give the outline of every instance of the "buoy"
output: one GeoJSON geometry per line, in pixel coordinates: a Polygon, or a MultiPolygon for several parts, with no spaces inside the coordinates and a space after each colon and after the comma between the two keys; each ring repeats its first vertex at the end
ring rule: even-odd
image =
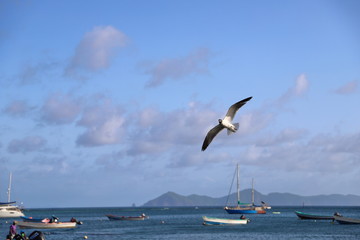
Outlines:
{"type": "Polygon", "coordinates": [[[89,238],[85,235],[84,238],[85,239],[89,238]]]}

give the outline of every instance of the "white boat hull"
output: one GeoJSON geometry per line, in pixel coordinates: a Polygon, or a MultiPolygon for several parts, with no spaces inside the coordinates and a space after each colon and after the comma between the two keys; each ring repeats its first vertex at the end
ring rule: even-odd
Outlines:
{"type": "Polygon", "coordinates": [[[17,220],[16,225],[23,229],[26,228],[45,229],[54,229],[71,228],[75,228],[76,226],[76,222],[57,222],[51,223],[33,222],[24,222],[18,221],[17,220]]]}
{"type": "Polygon", "coordinates": [[[24,216],[24,215],[20,209],[16,206],[9,205],[5,206],[1,205],[3,206],[0,206],[0,218],[15,218],[19,217],[24,216]]]}
{"type": "Polygon", "coordinates": [[[205,225],[233,225],[242,224],[246,224],[250,221],[247,219],[234,219],[216,218],[203,216],[204,224],[205,225]]]}

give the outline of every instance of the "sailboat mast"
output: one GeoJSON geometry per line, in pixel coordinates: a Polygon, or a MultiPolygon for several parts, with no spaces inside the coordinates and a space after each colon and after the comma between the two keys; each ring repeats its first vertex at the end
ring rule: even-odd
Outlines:
{"type": "Polygon", "coordinates": [[[240,206],[240,193],[239,178],[239,166],[237,163],[237,205],[240,206]]]}
{"type": "Polygon", "coordinates": [[[8,197],[8,202],[10,202],[11,194],[11,188],[12,176],[12,172],[10,172],[9,179],[8,192],[7,191],[8,197]]]}
{"type": "Polygon", "coordinates": [[[252,204],[254,207],[254,180],[252,177],[252,204]]]}

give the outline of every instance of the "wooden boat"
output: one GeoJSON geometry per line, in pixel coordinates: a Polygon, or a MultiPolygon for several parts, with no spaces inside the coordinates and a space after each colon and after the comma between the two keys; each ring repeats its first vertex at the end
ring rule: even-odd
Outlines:
{"type": "Polygon", "coordinates": [[[344,217],[340,215],[335,214],[334,217],[335,220],[340,224],[360,224],[360,219],[348,218],[344,217]]]}
{"type": "Polygon", "coordinates": [[[218,218],[203,216],[203,221],[204,219],[203,225],[230,225],[247,224],[249,221],[249,219],[232,219],[218,218]]]}
{"type": "Polygon", "coordinates": [[[133,221],[140,220],[144,220],[148,218],[148,216],[147,216],[143,213],[142,215],[138,216],[122,216],[112,215],[110,214],[106,215],[109,219],[110,220],[128,220],[133,221]]]}
{"type": "MultiPolygon", "coordinates": [[[[225,210],[230,214],[265,214],[266,212],[266,207],[264,206],[256,206],[254,203],[254,192],[253,181],[252,184],[252,203],[250,204],[245,204],[240,202],[240,198],[239,181],[239,168],[238,163],[236,169],[235,173],[237,177],[237,206],[233,207],[229,207],[227,206],[223,209],[225,210]]],[[[230,191],[229,194],[230,196],[230,191]]],[[[267,208],[269,207],[268,205],[267,208]]]]}
{"type": "Polygon", "coordinates": [[[321,215],[306,213],[298,211],[295,211],[295,213],[300,219],[313,220],[334,220],[334,216],[329,216],[321,215]]]}
{"type": "Polygon", "coordinates": [[[39,222],[32,222],[16,221],[16,225],[23,229],[58,229],[71,228],[75,228],[76,226],[76,222],[53,222],[49,223],[39,222]]]}

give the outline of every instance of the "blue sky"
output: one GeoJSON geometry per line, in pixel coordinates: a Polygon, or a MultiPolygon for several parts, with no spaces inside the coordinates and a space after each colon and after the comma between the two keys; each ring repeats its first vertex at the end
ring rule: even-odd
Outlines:
{"type": "Polygon", "coordinates": [[[235,165],[239,162],[241,170],[241,189],[249,188],[254,177],[256,189],[262,193],[283,192],[305,195],[340,193],[360,195],[360,110],[360,2],[354,0],[282,1],[41,1],[0,1],[0,112],[0,200],[5,201],[9,171],[13,173],[12,199],[24,203],[25,207],[128,206],[133,203],[140,205],[168,191],[173,191],[185,195],[196,194],[219,197],[227,194],[235,165]],[[224,115],[231,104],[250,96],[254,97],[236,114],[235,121],[241,123],[237,134],[227,136],[225,131],[218,135],[204,153],[200,149],[206,133],[224,115]]]}

